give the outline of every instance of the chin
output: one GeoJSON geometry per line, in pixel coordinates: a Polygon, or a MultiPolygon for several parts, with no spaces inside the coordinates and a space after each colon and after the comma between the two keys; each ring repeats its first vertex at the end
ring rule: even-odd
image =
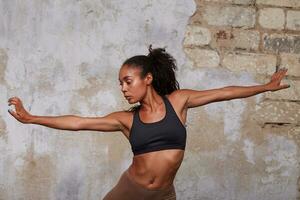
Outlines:
{"type": "Polygon", "coordinates": [[[128,103],[130,104],[134,104],[137,103],[132,101],[132,100],[129,100],[128,103]]]}
{"type": "Polygon", "coordinates": [[[134,104],[138,102],[133,100],[134,99],[131,99],[127,100],[129,104],[134,104]]]}

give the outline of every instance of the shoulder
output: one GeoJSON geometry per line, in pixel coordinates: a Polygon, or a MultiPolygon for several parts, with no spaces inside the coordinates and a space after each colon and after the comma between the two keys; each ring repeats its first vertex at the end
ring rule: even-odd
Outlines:
{"type": "Polygon", "coordinates": [[[130,126],[133,119],[134,111],[129,111],[123,110],[125,111],[117,111],[110,114],[112,117],[119,121],[123,128],[124,129],[130,129],[130,126]]]}
{"type": "Polygon", "coordinates": [[[189,89],[179,89],[174,91],[168,96],[173,96],[175,98],[182,98],[180,99],[184,98],[188,98],[187,97],[191,92],[193,90],[189,89]]]}
{"type": "Polygon", "coordinates": [[[189,94],[189,90],[187,89],[179,89],[174,91],[168,95],[166,95],[170,102],[172,102],[172,105],[177,105],[183,108],[183,106],[184,108],[188,99],[189,94]]]}
{"type": "Polygon", "coordinates": [[[106,116],[109,116],[116,119],[120,121],[122,121],[127,118],[133,115],[134,111],[129,111],[123,110],[125,111],[117,111],[113,112],[106,116]]]}
{"type": "Polygon", "coordinates": [[[166,95],[166,96],[177,113],[185,113],[187,109],[186,103],[188,99],[188,95],[185,89],[179,89],[174,91],[168,95],[166,95]]]}

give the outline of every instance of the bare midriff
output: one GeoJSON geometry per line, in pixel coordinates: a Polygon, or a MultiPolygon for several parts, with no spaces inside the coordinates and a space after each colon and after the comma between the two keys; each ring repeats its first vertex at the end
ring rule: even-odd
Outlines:
{"type": "Polygon", "coordinates": [[[180,166],[182,162],[184,155],[184,150],[180,149],[168,149],[166,150],[161,150],[137,155],[133,157],[133,161],[128,170],[130,175],[135,182],[148,189],[163,189],[173,184],[174,179],[176,175],[176,173],[180,166]]]}

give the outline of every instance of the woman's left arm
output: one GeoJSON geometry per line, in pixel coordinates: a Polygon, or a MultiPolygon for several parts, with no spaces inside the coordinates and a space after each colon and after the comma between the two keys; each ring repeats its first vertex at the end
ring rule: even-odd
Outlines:
{"type": "Polygon", "coordinates": [[[206,90],[200,91],[188,89],[184,89],[176,90],[174,93],[178,98],[182,100],[182,104],[187,108],[191,108],[203,105],[214,102],[232,100],[230,99],[244,98],[252,96],[263,92],[270,91],[275,91],[283,89],[290,87],[289,85],[280,85],[280,83],[287,71],[287,69],[283,68],[273,74],[271,78],[270,82],[262,85],[248,86],[229,86],[221,88],[206,90]]]}
{"type": "Polygon", "coordinates": [[[262,85],[250,86],[229,86],[224,88],[225,92],[227,89],[228,93],[227,92],[229,100],[230,99],[243,98],[252,96],[263,92],[270,91],[274,92],[275,91],[288,88],[291,86],[289,85],[280,85],[281,80],[283,79],[287,71],[287,69],[283,68],[273,74],[271,78],[270,82],[262,85]]]}

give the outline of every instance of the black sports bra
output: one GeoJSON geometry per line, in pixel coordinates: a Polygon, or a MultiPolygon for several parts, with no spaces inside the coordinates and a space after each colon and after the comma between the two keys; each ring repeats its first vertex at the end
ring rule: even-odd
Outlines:
{"type": "Polygon", "coordinates": [[[166,111],[165,117],[161,120],[156,122],[150,123],[145,123],[140,120],[139,114],[140,106],[135,110],[134,115],[133,122],[129,137],[129,141],[131,145],[132,151],[134,155],[155,151],[167,149],[185,149],[186,141],[186,129],[178,117],[174,109],[166,96],[162,96],[165,105],[166,111]]]}

